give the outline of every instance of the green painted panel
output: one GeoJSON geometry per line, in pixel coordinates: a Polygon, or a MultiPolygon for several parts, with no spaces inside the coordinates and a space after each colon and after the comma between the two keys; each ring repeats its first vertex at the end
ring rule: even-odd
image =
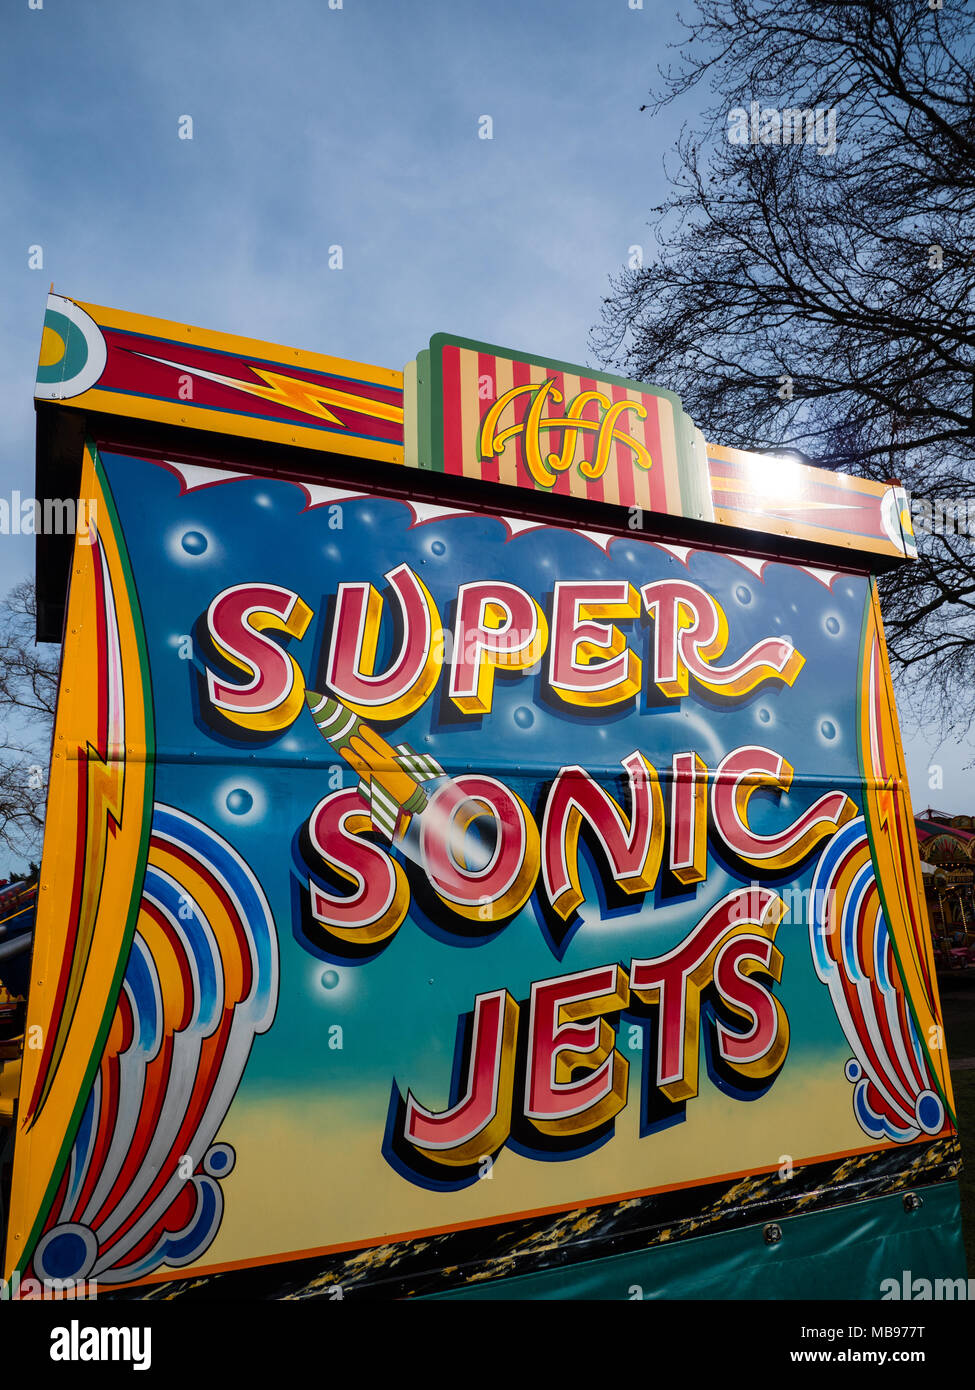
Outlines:
{"type": "Polygon", "coordinates": [[[923,1294],[929,1280],[928,1298],[937,1293],[934,1282],[967,1278],[961,1231],[959,1190],[956,1181],[914,1191],[923,1203],[917,1210],[906,1211],[902,1193],[781,1220],[782,1240],[768,1245],[761,1225],[518,1277],[496,1280],[432,1296],[438,1299],[555,1300],[568,1299],[624,1300],[691,1299],[813,1299],[874,1300],[923,1294]]]}

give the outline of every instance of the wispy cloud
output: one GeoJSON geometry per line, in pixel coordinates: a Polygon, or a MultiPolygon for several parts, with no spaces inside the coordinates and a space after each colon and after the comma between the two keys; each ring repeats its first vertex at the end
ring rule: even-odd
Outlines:
{"type": "MultiPolygon", "coordinates": [[[[649,0],[641,11],[599,0],[430,0],[346,0],[339,11],[323,0],[180,0],[134,5],[131,0],[46,0],[42,11],[8,0],[0,54],[0,243],[3,249],[3,333],[0,345],[0,489],[33,488],[32,384],[47,284],[83,299],[399,368],[440,329],[583,363],[608,276],[645,237],[647,211],[664,193],[663,154],[673,146],[684,110],[651,119],[638,109],[677,31],[668,8],[649,0]],[[328,270],[329,246],[343,246],[343,270],[328,270]],[[44,269],[28,270],[30,245],[43,246],[44,269]],[[477,139],[477,121],[492,116],[494,140],[477,139]],[[193,140],[177,139],[178,119],[193,117],[193,140]]],[[[9,536],[0,545],[0,591],[33,569],[33,543],[9,536]]]]}

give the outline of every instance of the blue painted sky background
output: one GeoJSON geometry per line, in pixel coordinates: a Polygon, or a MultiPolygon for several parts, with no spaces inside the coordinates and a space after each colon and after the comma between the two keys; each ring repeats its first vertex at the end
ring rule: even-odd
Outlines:
{"type": "MultiPolygon", "coordinates": [[[[786,756],[796,770],[792,789],[780,798],[757,794],[749,805],[749,823],[762,835],[782,829],[826,791],[844,788],[860,808],[856,718],[857,671],[866,593],[863,578],[840,578],[830,591],[797,567],[771,564],[761,580],[734,561],[707,552],[691,555],[688,567],[639,538],[617,538],[606,554],[589,540],[551,528],[510,537],[501,520],[457,515],[417,524],[405,503],[390,499],[343,502],[338,530],[296,485],[284,481],[238,480],[179,496],[179,480],[157,463],[106,453],[102,459],[128,545],[147,634],[157,752],[154,800],[194,815],[238,850],[268,896],[281,949],[280,994],[275,1024],[248,1064],[245,1087],[278,1091],[285,1072],[295,1088],[362,1092],[378,1137],[384,1123],[392,1076],[407,1077],[418,1095],[440,1095],[449,1074],[456,1023],[478,991],[505,984],[515,999],[526,999],[532,980],[674,949],[718,901],[753,878],[722,855],[717,837],[710,838],[706,881],[682,890],[665,873],[650,893],[605,904],[603,864],[583,851],[580,878],[585,900],[564,930],[545,922],[543,888],[505,925],[475,927],[440,907],[432,920],[416,894],[423,877],[401,857],[413,888],[409,917],[371,957],[355,962],[321,931],[305,934],[296,890],[322,865],[302,858],[297,835],[323,796],[358,779],[324,741],[304,704],[286,730],[246,743],[205,715],[209,702],[194,694],[212,651],[198,636],[194,659],[179,659],[180,644],[224,587],[258,575],[297,591],[315,612],[304,637],[287,643],[310,688],[319,685],[327,599],[344,579],[382,584],[390,547],[423,580],[448,627],[459,584],[499,575],[524,588],[551,614],[553,577],[625,579],[637,589],[660,578],[690,578],[716,597],[730,622],[729,660],[768,635],[789,635],[806,662],[792,686],[769,680],[744,697],[707,702],[694,681],[687,698],[667,700],[645,684],[639,698],[606,712],[575,709],[551,695],[547,655],[537,672],[496,677],[490,713],[462,716],[445,696],[446,674],[417,712],[398,722],[373,721],[386,739],[430,755],[453,777],[471,770],[498,779],[522,798],[540,824],[552,770],[577,760],[624,805],[629,803],[620,762],[638,748],[659,771],[669,809],[671,756],[692,748],[712,770],[734,748],[757,742],[786,756]],[[398,1003],[404,979],[421,984],[427,1041],[416,1049],[416,1013],[398,1003]],[[338,1054],[328,1049],[324,1025],[337,1019],[348,1029],[349,1047],[338,1054]],[[362,1005],[385,1026],[362,1030],[362,1005]],[[262,561],[256,535],[273,550],[274,562],[262,561]]],[[[778,994],[790,1019],[794,1053],[833,1052],[843,1036],[809,952],[809,903],[818,852],[787,872],[755,875],[784,896],[791,913],[776,939],[788,962],[778,994]]],[[[647,675],[651,658],[651,624],[620,622],[647,675]]],[[[832,1059],[839,1088],[845,1056],[832,1059]]],[[[320,878],[328,893],[342,886],[320,878]]]]}
{"type": "MultiPolygon", "coordinates": [[[[648,246],[647,212],[666,193],[665,167],[683,121],[695,122],[705,94],[693,94],[660,117],[638,111],[678,29],[670,5],[651,0],[633,11],[626,0],[344,0],[340,11],[319,0],[164,0],[135,5],[131,0],[6,0],[0,25],[0,228],[3,322],[0,349],[0,495],[33,493],[33,381],[47,286],[85,300],[398,368],[441,329],[579,363],[593,361],[586,342],[609,281],[635,243],[648,246]],[[328,247],[342,245],[344,269],[328,270],[328,247]],[[481,115],[492,116],[494,140],[476,138],[481,115]],[[28,270],[28,247],[43,247],[43,269],[28,270]],[[177,138],[179,117],[193,118],[193,140],[177,138]]],[[[907,738],[914,806],[973,811],[971,748],[939,745],[933,730],[907,738]],[[930,763],[944,765],[944,790],[928,790],[930,763]]],[[[1,536],[0,592],[33,571],[32,539],[1,536]]]]}

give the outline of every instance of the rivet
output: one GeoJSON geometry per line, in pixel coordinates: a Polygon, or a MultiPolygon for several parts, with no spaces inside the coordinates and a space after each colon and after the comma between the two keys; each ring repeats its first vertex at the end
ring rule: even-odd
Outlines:
{"type": "Polygon", "coordinates": [[[763,1236],[766,1244],[771,1245],[780,1242],[783,1234],[781,1226],[776,1223],[770,1223],[763,1228],[763,1236]]]}

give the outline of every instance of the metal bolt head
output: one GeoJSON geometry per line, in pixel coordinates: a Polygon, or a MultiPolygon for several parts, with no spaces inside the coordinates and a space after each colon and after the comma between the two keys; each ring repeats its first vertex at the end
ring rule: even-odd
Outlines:
{"type": "Polygon", "coordinates": [[[915,1193],[906,1193],[903,1198],[904,1211],[909,1213],[919,1210],[923,1205],[923,1198],[915,1193]]]}
{"type": "Polygon", "coordinates": [[[763,1232],[764,1241],[768,1245],[772,1245],[781,1241],[783,1234],[781,1226],[776,1223],[769,1223],[764,1227],[763,1232]]]}

